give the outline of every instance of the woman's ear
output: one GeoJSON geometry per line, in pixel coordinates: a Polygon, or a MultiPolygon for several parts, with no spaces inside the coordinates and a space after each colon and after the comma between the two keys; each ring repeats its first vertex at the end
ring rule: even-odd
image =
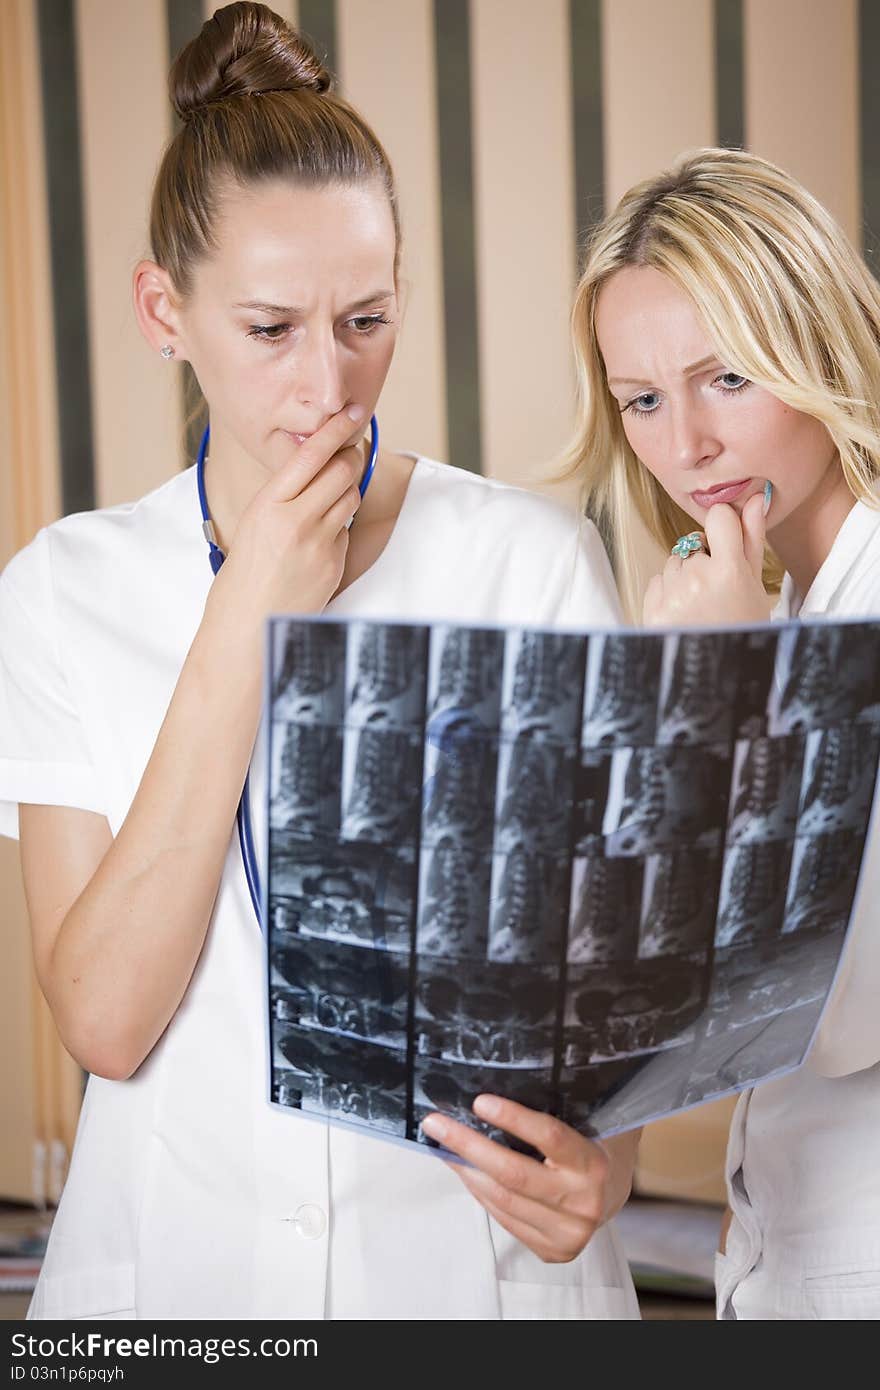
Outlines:
{"type": "Polygon", "coordinates": [[[162,353],[168,358],[173,357],[180,361],[188,361],[183,334],[178,300],[167,272],[153,261],[141,260],[134,269],[132,285],[134,311],[141,331],[149,344],[157,352],[170,347],[174,351],[162,353]]]}

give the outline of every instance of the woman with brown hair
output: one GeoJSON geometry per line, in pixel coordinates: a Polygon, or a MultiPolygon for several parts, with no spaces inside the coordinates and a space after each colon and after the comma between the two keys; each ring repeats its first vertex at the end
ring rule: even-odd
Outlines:
{"type": "MultiPolygon", "coordinates": [[[[210,452],[205,460],[134,503],[61,519],[12,560],[0,582],[0,794],[6,832],[19,833],[38,975],[67,1048],[91,1072],[69,1175],[31,1311],[31,1317],[453,1318],[638,1316],[626,1263],[607,1220],[627,1194],[635,1141],[628,1135],[600,1148],[554,1118],[496,1098],[479,1099],[476,1113],[545,1154],[543,1163],[439,1115],[423,1127],[471,1165],[455,1165],[270,1107],[266,1099],[262,944],[234,834],[235,815],[258,730],[264,617],[274,612],[546,626],[617,622],[616,591],[596,531],[544,500],[418,456],[383,453],[367,464],[362,441],[392,357],[400,314],[397,275],[400,236],[393,178],[385,153],[364,120],[332,91],[328,75],[303,40],[263,5],[240,3],[219,10],[173,64],[170,86],[181,127],[163,155],[151,213],[152,255],[134,270],[134,305],[145,339],[167,362],[191,362],[210,410],[210,452]]],[[[253,802],[265,784],[260,739],[253,763],[253,802]]]]}

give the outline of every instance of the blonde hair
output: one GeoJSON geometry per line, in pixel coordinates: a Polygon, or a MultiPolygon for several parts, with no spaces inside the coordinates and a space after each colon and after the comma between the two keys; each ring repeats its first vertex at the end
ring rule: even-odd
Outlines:
{"type": "MultiPolygon", "coordinates": [[[[679,158],[672,169],[629,190],[592,234],[572,313],[572,333],[578,373],[578,411],[575,435],[564,457],[564,474],[583,478],[585,506],[611,545],[625,609],[638,621],[640,608],[637,516],[664,551],[695,524],[641,464],[625,438],[619,406],[610,393],[596,335],[596,305],[601,288],[620,268],[650,266],[664,273],[691,298],[725,364],[826,427],[853,495],[872,504],[880,466],[880,290],[870,271],[828,212],[789,175],[765,160],[741,151],[709,148],[679,158]]],[[[764,578],[770,591],[779,589],[781,567],[768,551],[764,578]]]]}

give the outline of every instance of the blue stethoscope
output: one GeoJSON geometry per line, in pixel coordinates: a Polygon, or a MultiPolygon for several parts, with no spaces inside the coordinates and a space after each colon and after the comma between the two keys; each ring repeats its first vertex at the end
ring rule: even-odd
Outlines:
{"type": "MultiPolygon", "coordinates": [[[[260,880],[251,822],[248,769],[236,815],[241,852],[249,893],[258,924],[263,929],[260,880]]],[[[204,468],[210,436],[209,425],[203,432],[197,459],[197,486],[202,519],[202,529],[209,546],[209,560],[213,574],[217,574],[226,557],[217,543],[215,529],[208,510],[204,477],[204,468]]],[[[359,487],[360,496],[364,496],[374,471],[378,454],[379,436],[377,420],[373,414],[370,424],[371,433],[368,463],[359,487]]]]}

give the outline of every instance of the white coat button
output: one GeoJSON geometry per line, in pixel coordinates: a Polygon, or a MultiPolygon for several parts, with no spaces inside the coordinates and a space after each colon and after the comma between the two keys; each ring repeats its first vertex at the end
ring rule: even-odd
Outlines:
{"type": "Polygon", "coordinates": [[[303,1204],[295,1212],[293,1218],[294,1227],[298,1235],[305,1239],[317,1239],[323,1235],[327,1226],[327,1215],[321,1207],[314,1204],[303,1204]]]}

